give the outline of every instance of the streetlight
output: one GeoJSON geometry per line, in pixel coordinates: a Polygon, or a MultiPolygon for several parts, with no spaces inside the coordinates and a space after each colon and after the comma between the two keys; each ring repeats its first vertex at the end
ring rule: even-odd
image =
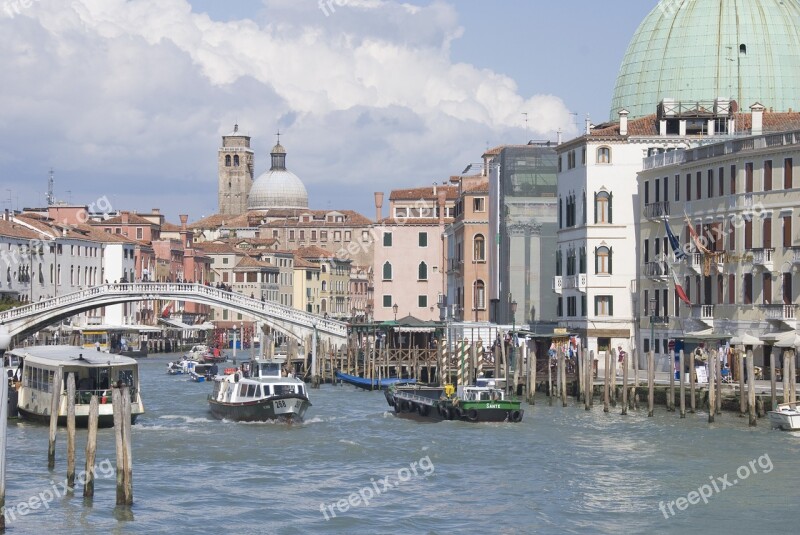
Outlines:
{"type": "Polygon", "coordinates": [[[398,310],[399,308],[397,304],[395,303],[392,308],[394,313],[394,318],[396,322],[397,320],[397,316],[398,310]]]}
{"type": "Polygon", "coordinates": [[[515,316],[517,309],[517,303],[514,299],[510,305],[511,309],[512,321],[512,337],[511,339],[512,343],[510,352],[509,359],[506,359],[505,367],[506,389],[506,395],[509,395],[510,391],[509,376],[509,360],[513,361],[515,354],[515,348],[516,344],[515,341],[516,337],[515,316]]]}

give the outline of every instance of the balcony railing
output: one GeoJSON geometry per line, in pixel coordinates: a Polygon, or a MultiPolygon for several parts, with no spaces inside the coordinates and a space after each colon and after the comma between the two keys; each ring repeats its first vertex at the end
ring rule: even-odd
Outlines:
{"type": "Polygon", "coordinates": [[[561,276],[554,276],[552,287],[553,291],[558,294],[562,293],[563,283],[563,277],[561,276]]]}
{"type": "Polygon", "coordinates": [[[697,319],[704,322],[713,322],[714,318],[714,305],[692,305],[692,318],[697,319]]]}
{"type": "Polygon", "coordinates": [[[644,208],[644,217],[648,219],[660,219],[666,216],[670,215],[670,205],[669,201],[663,201],[654,203],[646,204],[644,208]]]}
{"type": "Polygon", "coordinates": [[[701,253],[691,253],[687,256],[689,257],[688,262],[689,267],[695,271],[699,273],[703,270],[703,259],[701,253]]]}
{"type": "Polygon", "coordinates": [[[650,316],[650,319],[653,324],[658,325],[664,325],[669,324],[670,320],[670,316],[650,316]]]}
{"type": "Polygon", "coordinates": [[[562,289],[576,289],[582,291],[586,289],[587,285],[587,274],[578,274],[576,275],[571,275],[562,277],[562,289]]]}
{"type": "Polygon", "coordinates": [[[650,278],[655,278],[664,277],[668,275],[667,266],[662,262],[647,262],[644,266],[644,276],[650,278]]]}
{"type": "Polygon", "coordinates": [[[792,258],[792,262],[795,263],[800,263],[800,247],[792,247],[792,254],[793,254],[792,258]]]}
{"type": "Polygon", "coordinates": [[[773,261],[775,249],[769,248],[770,249],[764,248],[760,249],[753,249],[753,261],[754,265],[759,265],[764,266],[767,270],[771,271],[773,266],[773,261]]]}
{"type": "Polygon", "coordinates": [[[765,311],[765,316],[767,320],[782,321],[794,321],[796,318],[796,313],[797,305],[793,304],[774,304],[772,305],[762,305],[765,311]]]}

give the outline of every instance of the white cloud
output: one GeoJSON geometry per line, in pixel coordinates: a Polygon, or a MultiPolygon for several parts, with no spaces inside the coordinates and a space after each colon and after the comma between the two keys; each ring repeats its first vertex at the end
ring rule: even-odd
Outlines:
{"type": "Polygon", "coordinates": [[[236,121],[253,136],[259,171],[267,166],[275,128],[285,129],[290,167],[308,183],[312,205],[325,206],[314,194],[314,186],[334,180],[351,188],[341,201],[369,205],[371,191],[440,180],[478,158],[486,143],[521,142],[521,112],[529,112],[531,135],[546,137],[559,128],[569,129],[569,113],[561,100],[550,95],[522,96],[512,78],[448,59],[450,43],[462,35],[455,6],[437,1],[422,7],[381,0],[334,0],[335,12],[325,16],[315,1],[265,0],[262,10],[249,19],[220,22],[193,11],[185,0],[74,0],[70,5],[58,0],[40,0],[11,18],[0,13],[0,69],[12,75],[0,88],[1,171],[5,180],[39,204],[50,164],[61,170],[59,186],[87,196],[136,184],[127,197],[148,207],[159,202],[153,191],[186,196],[185,204],[194,217],[212,210],[216,200],[216,151],[220,137],[236,121]]]}

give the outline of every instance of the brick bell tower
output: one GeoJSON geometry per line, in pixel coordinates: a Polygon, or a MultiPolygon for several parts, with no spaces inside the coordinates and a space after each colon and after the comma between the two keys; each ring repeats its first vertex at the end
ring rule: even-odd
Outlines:
{"type": "Polygon", "coordinates": [[[247,198],[253,181],[254,169],[254,154],[250,146],[250,137],[239,132],[238,123],[230,134],[222,136],[222,145],[218,152],[218,210],[220,214],[229,215],[237,215],[247,211],[247,198]]]}

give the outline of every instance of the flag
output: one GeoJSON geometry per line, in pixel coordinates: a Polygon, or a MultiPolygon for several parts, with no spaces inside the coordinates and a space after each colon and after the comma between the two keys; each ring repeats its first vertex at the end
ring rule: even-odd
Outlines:
{"type": "Polygon", "coordinates": [[[669,242],[674,254],[674,259],[677,261],[681,261],[687,258],[686,253],[682,249],[679,241],[672,231],[668,221],[665,217],[664,221],[669,242]]]}
{"type": "Polygon", "coordinates": [[[163,318],[167,318],[170,316],[172,305],[173,307],[173,301],[169,301],[166,306],[162,309],[161,316],[163,318]]]}
{"type": "Polygon", "coordinates": [[[674,281],[675,286],[675,290],[677,294],[681,301],[682,301],[686,304],[691,306],[692,304],[687,295],[682,287],[679,282],[677,272],[673,269],[671,269],[674,281]]]}
{"type": "Polygon", "coordinates": [[[704,246],[700,241],[699,237],[687,215],[686,217],[686,221],[688,228],[698,252],[705,254],[711,254],[711,251],[704,246]]]}

